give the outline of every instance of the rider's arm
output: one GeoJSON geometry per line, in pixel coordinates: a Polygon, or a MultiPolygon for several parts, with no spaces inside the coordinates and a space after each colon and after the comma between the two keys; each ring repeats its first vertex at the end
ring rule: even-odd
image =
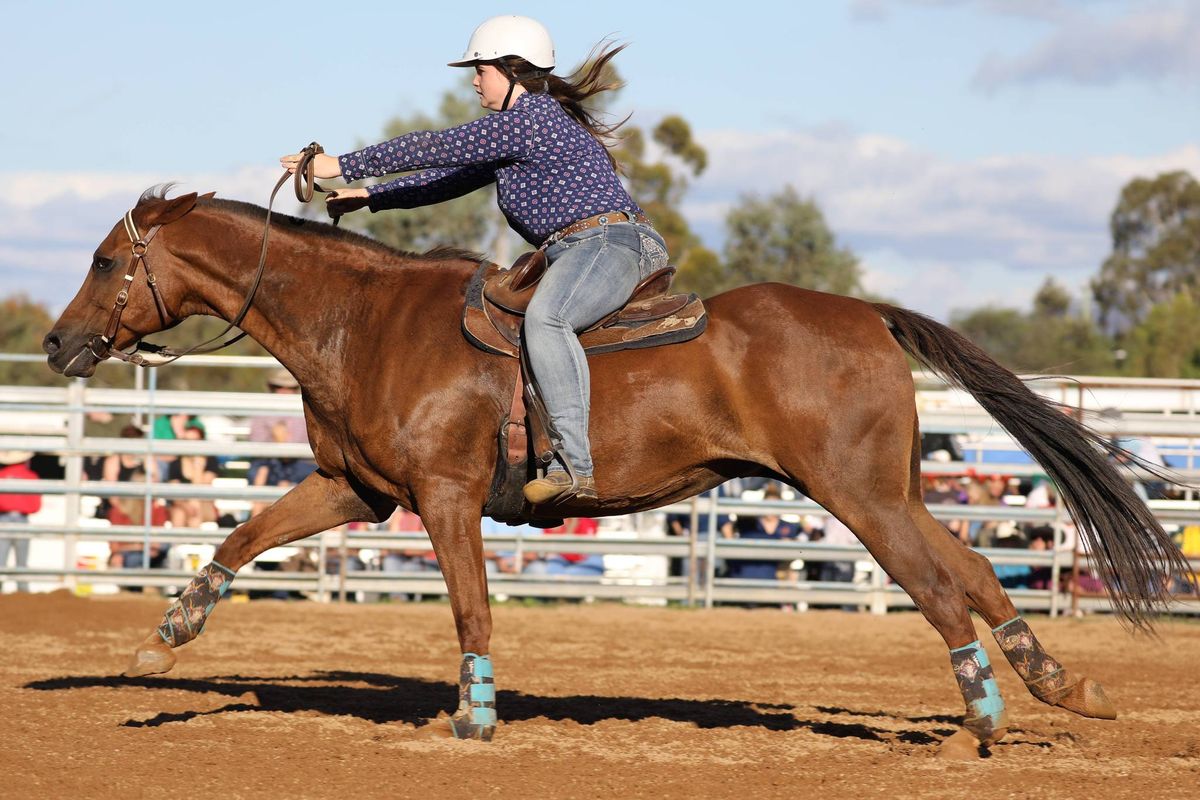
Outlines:
{"type": "Polygon", "coordinates": [[[533,147],[534,124],[530,116],[522,111],[509,110],[441,131],[419,131],[403,135],[382,143],[339,156],[338,161],[343,179],[350,182],[363,178],[432,167],[457,167],[489,164],[520,159],[528,155],[533,147]]]}
{"type": "Polygon", "coordinates": [[[495,178],[494,168],[490,165],[474,165],[460,168],[433,168],[406,175],[386,183],[368,186],[368,206],[372,212],[387,209],[416,207],[434,204],[459,197],[493,182],[495,178]]]}

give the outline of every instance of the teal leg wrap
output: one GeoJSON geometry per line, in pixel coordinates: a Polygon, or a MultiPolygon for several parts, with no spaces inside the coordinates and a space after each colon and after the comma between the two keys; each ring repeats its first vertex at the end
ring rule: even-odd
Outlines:
{"type": "Polygon", "coordinates": [[[1007,730],[1007,720],[1004,702],[995,679],[987,654],[978,640],[965,646],[950,650],[952,667],[967,707],[967,713],[963,726],[973,734],[985,745],[999,740],[1007,730]]]}
{"type": "Polygon", "coordinates": [[[460,666],[459,705],[450,722],[455,738],[488,741],[492,740],[497,722],[496,701],[493,667],[489,656],[480,656],[473,653],[465,653],[460,666]]]}

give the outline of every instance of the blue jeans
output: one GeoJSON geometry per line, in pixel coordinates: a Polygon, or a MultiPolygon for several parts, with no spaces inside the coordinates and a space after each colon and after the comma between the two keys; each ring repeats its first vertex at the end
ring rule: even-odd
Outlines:
{"type": "MultiPolygon", "coordinates": [[[[13,549],[15,556],[15,567],[24,568],[28,566],[28,560],[30,545],[30,540],[26,538],[16,538],[0,537],[0,568],[7,567],[9,549],[13,549]]],[[[28,516],[21,512],[13,511],[0,512],[0,522],[11,523],[28,523],[28,516]]],[[[27,592],[29,588],[28,583],[23,581],[17,581],[17,592],[27,592]]]]}
{"type": "MultiPolygon", "coordinates": [[[[666,244],[650,226],[625,222],[612,222],[566,237],[547,248],[548,267],[528,307],[524,327],[524,340],[533,371],[552,422],[562,437],[565,455],[580,476],[593,475],[588,428],[590,405],[590,381],[587,361],[577,334],[624,305],[639,282],[667,264],[666,244]]],[[[554,462],[548,470],[563,470],[563,466],[554,462]]]]}

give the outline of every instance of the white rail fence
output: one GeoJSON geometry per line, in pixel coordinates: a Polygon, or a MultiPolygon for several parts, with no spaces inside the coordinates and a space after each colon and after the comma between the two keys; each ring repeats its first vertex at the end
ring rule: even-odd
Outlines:
{"type": "MultiPolygon", "coordinates": [[[[247,417],[301,413],[298,395],[158,390],[155,370],[147,371],[134,389],[93,388],[76,379],[60,387],[0,386],[0,450],[22,450],[59,455],[66,473],[62,480],[0,481],[0,494],[39,494],[49,507],[26,523],[0,523],[0,538],[31,540],[34,565],[22,568],[0,565],[0,583],[28,582],[38,589],[66,587],[82,592],[115,591],[117,587],[181,588],[232,529],[151,527],[148,510],[143,525],[113,526],[86,513],[98,498],[203,499],[244,514],[253,502],[274,500],[287,489],[249,486],[241,479],[220,479],[212,486],[144,481],[135,483],[84,481],[83,458],[116,454],[159,456],[209,455],[235,459],[312,457],[308,445],[238,441],[247,417]],[[94,411],[131,415],[149,429],[158,415],[193,413],[210,423],[212,438],[201,440],[105,438],[85,436],[85,417],[94,411]],[[169,545],[173,558],[166,569],[104,569],[109,543],[140,543],[146,564],[153,545],[169,545]]],[[[485,546],[521,565],[527,553],[600,555],[604,573],[595,577],[496,573],[489,576],[490,591],[496,596],[621,599],[652,603],[826,605],[858,608],[878,613],[913,605],[861,546],[840,546],[817,542],[725,539],[716,534],[718,518],[727,515],[827,515],[818,505],[803,499],[771,502],[725,498],[713,493],[654,512],[604,520],[596,538],[484,526],[485,546]],[[776,561],[802,571],[803,565],[830,561],[855,564],[853,582],[742,580],[715,577],[719,563],[742,559],[776,561]],[[666,512],[688,519],[689,536],[665,535],[666,512]],[[672,558],[684,564],[681,577],[669,574],[672,558]]],[[[330,531],[268,552],[238,575],[236,591],[299,592],[318,600],[381,595],[445,595],[445,584],[437,571],[403,573],[346,569],[349,551],[358,551],[371,564],[386,551],[431,551],[426,534],[372,530],[330,531]],[[315,571],[267,570],[293,554],[316,549],[315,571]]],[[[1200,484],[1195,445],[1200,435],[1196,396],[1200,381],[1127,381],[1108,379],[1045,379],[1032,384],[1035,389],[1067,405],[1093,410],[1111,406],[1127,409],[1121,422],[1094,422],[1112,434],[1152,436],[1179,464],[1181,479],[1200,484]]],[[[1049,525],[1056,533],[1052,550],[981,549],[995,565],[1018,565],[1050,571],[1050,589],[1009,589],[1013,602],[1023,610],[1109,609],[1106,598],[1078,594],[1078,582],[1064,581],[1065,574],[1087,568],[1087,557],[1076,552],[1062,509],[945,505],[929,507],[938,520],[996,520],[1049,525]],[[1066,582],[1076,589],[1070,596],[1062,592],[1066,582]]],[[[966,469],[1026,477],[1041,473],[968,396],[947,389],[931,376],[917,374],[922,431],[961,434],[972,457],[968,462],[923,461],[926,474],[960,475],[966,469]]],[[[1155,514],[1170,527],[1200,523],[1200,504],[1188,494],[1184,501],[1157,504],[1155,514]]],[[[192,367],[278,369],[274,359],[211,356],[188,358],[192,367]]],[[[1181,613],[1200,613],[1200,601],[1183,597],[1178,607],[1181,613]]],[[[41,361],[40,357],[0,355],[0,361],[41,361]]],[[[1153,477],[1140,471],[1132,479],[1153,477]]]]}

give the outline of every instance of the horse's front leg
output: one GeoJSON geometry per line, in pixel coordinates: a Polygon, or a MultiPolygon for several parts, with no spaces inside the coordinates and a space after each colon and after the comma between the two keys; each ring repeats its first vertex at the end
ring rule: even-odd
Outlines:
{"type": "Polygon", "coordinates": [[[167,611],[161,624],[141,643],[124,675],[132,677],[167,672],[177,659],[171,650],[197,637],[218,601],[228,590],[237,571],[265,551],[352,521],[382,521],[396,508],[393,502],[350,483],[343,478],[332,478],[315,471],[265,510],[234,530],[215,552],[213,561],[201,569],[167,611]]]}
{"type": "Polygon", "coordinates": [[[447,491],[447,481],[418,496],[421,519],[431,539],[448,591],[462,654],[459,678],[459,705],[451,719],[452,732],[456,738],[491,740],[497,723],[493,669],[489,651],[492,627],[481,528],[480,503],[466,492],[447,491]]]}

